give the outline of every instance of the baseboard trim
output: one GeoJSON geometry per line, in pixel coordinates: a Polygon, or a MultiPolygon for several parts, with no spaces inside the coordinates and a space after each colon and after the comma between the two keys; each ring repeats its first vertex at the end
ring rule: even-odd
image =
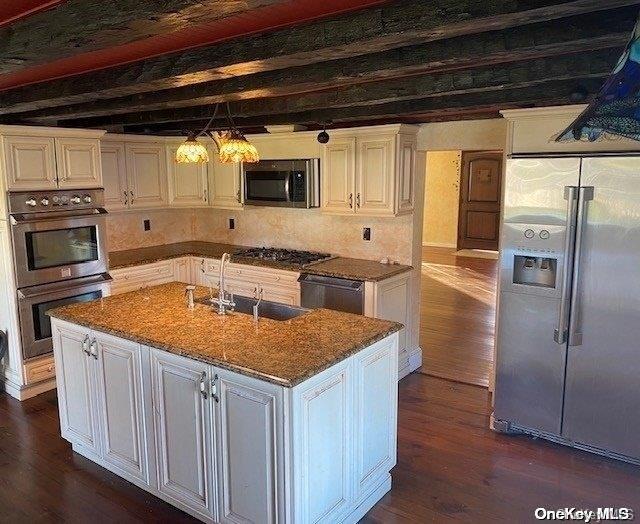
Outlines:
{"type": "Polygon", "coordinates": [[[442,243],[426,242],[422,242],[422,246],[425,247],[433,247],[444,248],[457,249],[457,244],[442,243]]]}
{"type": "Polygon", "coordinates": [[[32,385],[26,386],[19,386],[7,380],[2,383],[2,388],[4,392],[20,401],[23,401],[41,394],[56,388],[56,381],[54,377],[52,379],[32,385]]]}

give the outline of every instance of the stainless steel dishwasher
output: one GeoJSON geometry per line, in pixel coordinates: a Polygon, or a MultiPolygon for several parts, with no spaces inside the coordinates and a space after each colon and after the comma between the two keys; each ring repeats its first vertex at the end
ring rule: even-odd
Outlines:
{"type": "Polygon", "coordinates": [[[324,308],[358,314],[364,314],[364,282],[355,280],[307,274],[302,273],[299,279],[301,290],[301,306],[307,308],[324,308]]]}

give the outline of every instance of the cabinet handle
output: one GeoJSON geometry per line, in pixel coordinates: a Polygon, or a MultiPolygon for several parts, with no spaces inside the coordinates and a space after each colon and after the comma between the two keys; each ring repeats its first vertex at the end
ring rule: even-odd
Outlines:
{"type": "Polygon", "coordinates": [[[199,386],[201,395],[202,395],[203,399],[207,399],[208,395],[206,389],[206,379],[207,377],[206,372],[203,371],[201,375],[200,382],[199,386]]]}
{"type": "Polygon", "coordinates": [[[89,350],[87,346],[87,342],[88,343],[90,338],[88,334],[87,334],[84,339],[82,343],[82,350],[87,356],[91,356],[91,352],[89,350]]]}
{"type": "Polygon", "coordinates": [[[203,194],[204,202],[207,202],[208,200],[208,190],[206,189],[204,189],[203,194]]]}
{"type": "Polygon", "coordinates": [[[240,203],[241,201],[241,193],[239,188],[236,195],[237,199],[237,202],[240,203]]]}
{"type": "Polygon", "coordinates": [[[357,208],[360,208],[361,204],[359,203],[361,202],[360,197],[360,193],[357,194],[357,198],[356,202],[357,208]]]}
{"type": "Polygon", "coordinates": [[[97,361],[98,357],[98,354],[96,344],[96,339],[94,338],[90,345],[90,353],[97,361]]]}
{"type": "Polygon", "coordinates": [[[129,192],[130,196],[130,203],[133,204],[134,202],[134,195],[133,191],[130,190],[129,192]]]}
{"type": "Polygon", "coordinates": [[[215,401],[217,404],[219,401],[217,386],[218,375],[216,373],[211,384],[211,396],[215,401]]]}
{"type": "Polygon", "coordinates": [[[128,205],[128,198],[127,191],[123,191],[124,195],[124,200],[125,198],[124,203],[126,205],[128,205]]]}
{"type": "Polygon", "coordinates": [[[353,193],[350,193],[349,198],[349,205],[352,210],[353,208],[353,193]]]}
{"type": "Polygon", "coordinates": [[[201,272],[204,273],[205,273],[205,262],[204,257],[201,261],[201,272]]]}

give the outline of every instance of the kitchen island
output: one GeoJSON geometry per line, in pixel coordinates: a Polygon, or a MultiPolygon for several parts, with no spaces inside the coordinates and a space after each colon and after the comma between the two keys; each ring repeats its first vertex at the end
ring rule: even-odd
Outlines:
{"type": "Polygon", "coordinates": [[[390,470],[396,463],[397,351],[399,323],[320,309],[286,320],[259,319],[240,313],[217,315],[202,300],[210,290],[197,287],[195,308],[187,308],[184,284],[171,283],[94,301],[66,306],[51,311],[61,430],[77,452],[166,501],[206,522],[356,522],[391,488],[390,470]]]}

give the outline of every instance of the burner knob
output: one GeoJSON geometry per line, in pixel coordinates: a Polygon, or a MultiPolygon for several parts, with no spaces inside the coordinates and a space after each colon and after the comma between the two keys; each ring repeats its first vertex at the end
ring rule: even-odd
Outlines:
{"type": "Polygon", "coordinates": [[[90,204],[92,201],[92,199],[90,195],[84,195],[83,198],[83,202],[87,204],[90,204]]]}
{"type": "Polygon", "coordinates": [[[70,202],[73,204],[79,204],[81,203],[81,199],[79,196],[75,195],[71,197],[70,202]]]}
{"type": "Polygon", "coordinates": [[[49,204],[49,198],[47,197],[43,197],[40,201],[41,205],[44,206],[48,206],[49,204]]]}
{"type": "Polygon", "coordinates": [[[28,206],[32,207],[36,207],[37,203],[36,199],[34,198],[30,198],[24,202],[28,206]]]}

